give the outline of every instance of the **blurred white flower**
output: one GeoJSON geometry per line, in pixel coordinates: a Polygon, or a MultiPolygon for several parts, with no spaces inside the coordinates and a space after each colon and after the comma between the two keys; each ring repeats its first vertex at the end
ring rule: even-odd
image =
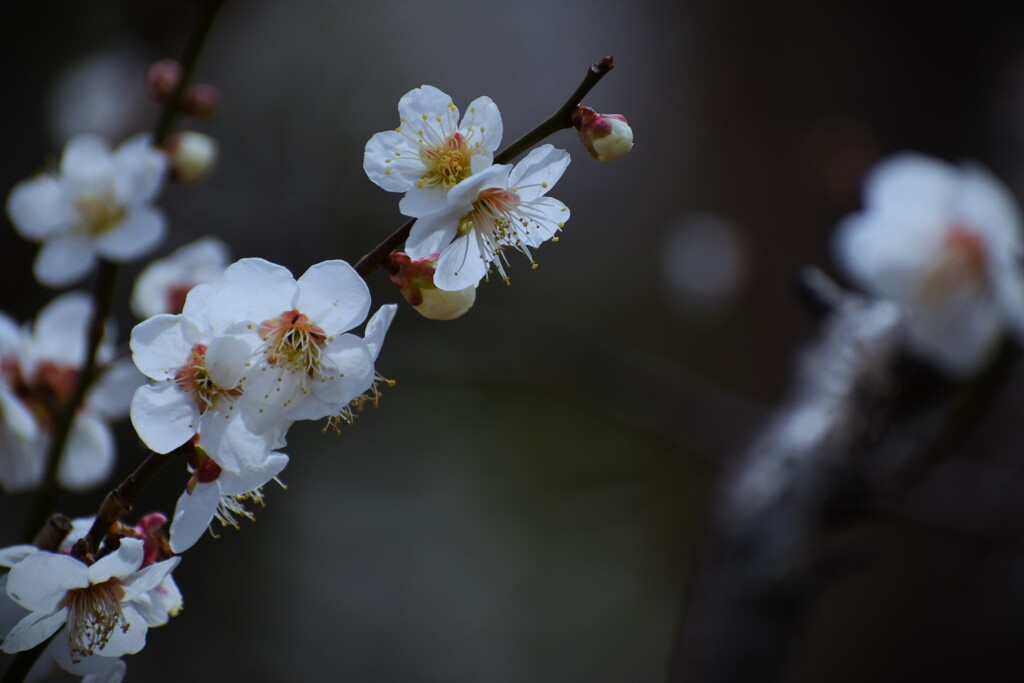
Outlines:
{"type": "Polygon", "coordinates": [[[228,247],[217,238],[205,237],[197,241],[178,248],[167,257],[153,261],[141,272],[135,282],[131,299],[131,307],[134,314],[141,320],[163,313],[174,314],[181,313],[187,293],[196,285],[215,281],[225,270],[229,256],[228,247]]]}
{"type": "Polygon", "coordinates": [[[569,154],[550,145],[544,145],[533,150],[517,165],[493,165],[461,182],[449,191],[444,209],[427,214],[408,213],[417,218],[406,243],[406,251],[414,260],[439,252],[434,282],[439,289],[451,291],[463,290],[483,279],[492,263],[507,282],[504,250],[509,248],[522,252],[533,262],[530,251],[556,235],[570,216],[568,208],[558,200],[544,196],[563,174],[570,161],[569,154]]]}
{"type": "Polygon", "coordinates": [[[165,155],[150,145],[145,134],[131,138],[112,152],[105,140],[93,134],[80,134],[70,139],[63,150],[59,176],[45,173],[18,183],[8,196],[6,210],[16,230],[27,239],[43,243],[34,263],[34,272],[39,282],[52,287],[61,287],[80,279],[92,269],[99,257],[115,262],[131,261],[150,250],[162,239],[165,231],[165,216],[151,204],[162,185],[167,163],[165,155]]]}
{"type": "Polygon", "coordinates": [[[835,242],[837,259],[852,278],[869,292],[891,299],[904,307],[908,316],[908,344],[911,350],[956,377],[966,377],[979,370],[1006,329],[1024,337],[1024,283],[1021,276],[1021,219],[1018,206],[1011,194],[994,176],[974,164],[956,167],[942,161],[915,154],[901,154],[880,164],[870,174],[864,187],[864,211],[842,221],[835,242]]]}
{"type": "MultiPolygon", "coordinates": [[[[91,299],[82,293],[67,293],[56,298],[42,309],[31,328],[23,329],[17,354],[2,349],[9,346],[14,334],[9,322],[0,325],[0,351],[3,380],[0,384],[0,407],[3,411],[3,421],[0,425],[0,440],[9,447],[0,452],[0,484],[6,491],[20,491],[40,484],[53,427],[58,413],[71,397],[86,355],[86,330],[92,315],[91,299]]],[[[68,440],[57,471],[58,484],[70,490],[85,490],[101,483],[112,472],[115,456],[114,440],[107,422],[125,416],[132,394],[143,379],[129,363],[114,363],[105,369],[87,394],[84,403],[75,414],[68,440]]],[[[100,345],[99,356],[101,363],[108,363],[113,353],[109,337],[100,345]]]]}
{"type": "Polygon", "coordinates": [[[364,155],[364,169],[371,181],[388,191],[406,193],[400,203],[400,210],[404,215],[417,216],[445,208],[445,194],[459,182],[490,166],[502,135],[502,121],[497,107],[489,97],[481,97],[471,102],[464,117],[459,121],[459,111],[449,96],[433,86],[424,85],[405,94],[399,101],[400,122],[397,129],[375,134],[366,145],[364,155]]]}

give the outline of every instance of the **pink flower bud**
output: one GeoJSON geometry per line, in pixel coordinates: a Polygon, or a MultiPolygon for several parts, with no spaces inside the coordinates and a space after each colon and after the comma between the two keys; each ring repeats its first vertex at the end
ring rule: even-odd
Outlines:
{"type": "Polygon", "coordinates": [[[183,94],[180,105],[183,114],[197,118],[208,119],[215,115],[219,106],[220,96],[219,89],[212,85],[200,83],[188,87],[183,94]]]}
{"type": "Polygon", "coordinates": [[[154,101],[161,104],[165,103],[177,87],[182,77],[182,69],[179,63],[174,59],[166,58],[153,63],[148,70],[146,80],[146,89],[148,97],[154,101]]]}
{"type": "Polygon", "coordinates": [[[171,177],[180,182],[195,182],[205,177],[215,164],[218,156],[218,146],[214,139],[204,134],[192,131],[184,131],[176,134],[166,143],[165,148],[168,158],[171,177]]]}
{"type": "Polygon", "coordinates": [[[407,302],[424,317],[435,320],[453,320],[465,314],[474,304],[477,284],[458,291],[447,291],[438,289],[433,281],[437,263],[438,254],[432,254],[414,261],[404,252],[393,252],[385,264],[391,274],[391,280],[401,291],[407,302]]]}
{"type": "Polygon", "coordinates": [[[592,157],[605,162],[616,160],[630,151],[633,145],[633,133],[624,116],[616,114],[599,114],[592,109],[581,105],[577,107],[572,116],[572,124],[579,132],[582,143],[592,157]]]}

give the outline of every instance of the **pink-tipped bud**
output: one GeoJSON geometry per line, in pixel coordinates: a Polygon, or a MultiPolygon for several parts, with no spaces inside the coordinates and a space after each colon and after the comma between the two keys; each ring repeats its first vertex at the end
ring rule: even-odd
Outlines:
{"type": "Polygon", "coordinates": [[[462,316],[472,307],[475,301],[477,284],[458,291],[447,291],[438,289],[434,284],[433,280],[436,269],[438,254],[432,254],[422,258],[413,260],[404,252],[393,252],[386,262],[393,284],[399,288],[407,302],[424,317],[435,320],[453,320],[462,316]]]}
{"type": "Polygon", "coordinates": [[[189,86],[183,93],[180,105],[180,109],[183,114],[197,118],[206,119],[213,117],[218,110],[220,99],[219,89],[212,85],[200,83],[189,86]]]}
{"type": "Polygon", "coordinates": [[[171,96],[182,79],[182,69],[179,63],[174,59],[166,58],[155,62],[150,66],[146,78],[146,89],[148,97],[159,104],[164,104],[171,96]]]}
{"type": "Polygon", "coordinates": [[[218,156],[218,146],[215,140],[207,135],[193,131],[182,131],[172,136],[164,146],[168,158],[171,177],[176,181],[189,183],[199,181],[207,175],[216,163],[218,156]]]}
{"type": "Polygon", "coordinates": [[[627,154],[633,146],[633,133],[624,116],[616,114],[599,114],[592,109],[581,105],[572,114],[572,125],[578,130],[582,143],[592,157],[605,162],[613,161],[627,154]]]}

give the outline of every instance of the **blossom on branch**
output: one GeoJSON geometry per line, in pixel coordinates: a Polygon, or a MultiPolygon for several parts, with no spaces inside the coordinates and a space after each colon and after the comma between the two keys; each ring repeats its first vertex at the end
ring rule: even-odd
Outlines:
{"type": "Polygon", "coordinates": [[[847,218],[839,226],[835,244],[837,259],[852,278],[869,292],[892,299],[907,311],[907,344],[911,350],[955,377],[965,378],[980,370],[1006,329],[1024,338],[1024,281],[1019,263],[1022,256],[1021,219],[1018,205],[1007,189],[987,171],[972,163],[959,167],[917,154],[901,154],[882,163],[870,173],[864,187],[864,211],[847,218]]]}
{"type": "Polygon", "coordinates": [[[442,209],[445,205],[445,195],[458,183],[490,166],[502,135],[502,122],[497,107],[489,97],[480,97],[470,103],[465,115],[459,121],[459,111],[449,96],[433,86],[424,85],[405,94],[399,101],[400,122],[397,129],[375,134],[366,145],[364,155],[364,169],[371,181],[388,191],[406,193],[400,203],[400,210],[404,215],[414,216],[442,209]]]}
{"type": "Polygon", "coordinates": [[[450,291],[462,290],[475,284],[486,275],[492,263],[507,282],[505,250],[510,248],[523,253],[533,262],[531,250],[556,236],[570,216],[568,208],[561,201],[544,196],[563,174],[570,161],[568,152],[547,144],[533,150],[517,165],[494,165],[458,184],[448,193],[445,208],[432,213],[410,213],[417,219],[406,243],[407,254],[416,260],[439,252],[434,282],[439,289],[450,291]]]}
{"type": "Polygon", "coordinates": [[[599,114],[590,107],[578,106],[572,115],[572,123],[578,132],[582,143],[590,156],[601,161],[608,162],[616,160],[627,154],[633,148],[633,133],[624,116],[617,114],[599,114]]]}
{"type": "Polygon", "coordinates": [[[29,611],[7,634],[0,649],[10,654],[37,646],[67,624],[66,635],[54,642],[57,651],[67,644],[72,664],[91,656],[116,657],[137,652],[142,649],[149,624],[136,603],[141,597],[161,585],[180,560],[175,558],[144,566],[144,541],[124,537],[116,550],[90,564],[69,555],[42,551],[30,554],[12,567],[7,577],[7,594],[17,604],[29,611]]]}
{"type": "Polygon", "coordinates": [[[413,260],[404,252],[394,252],[388,258],[384,264],[391,276],[392,283],[399,288],[407,302],[421,315],[429,319],[438,320],[454,320],[465,314],[474,305],[478,283],[457,291],[449,291],[438,289],[434,282],[438,254],[432,254],[413,260]]]}
{"type": "Polygon", "coordinates": [[[112,151],[105,140],[93,134],[78,134],[67,142],[61,159],[59,175],[45,173],[18,183],[7,198],[6,211],[15,229],[26,239],[44,243],[34,262],[35,277],[46,286],[62,287],[78,280],[93,268],[98,257],[115,262],[130,261],[146,253],[163,238],[166,218],[151,204],[162,186],[167,164],[165,155],[150,145],[146,135],[131,138],[112,151]]]}

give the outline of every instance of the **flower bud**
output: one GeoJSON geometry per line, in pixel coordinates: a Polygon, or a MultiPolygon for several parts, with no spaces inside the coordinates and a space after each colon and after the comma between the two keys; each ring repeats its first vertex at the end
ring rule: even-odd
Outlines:
{"type": "Polygon", "coordinates": [[[455,291],[447,291],[439,289],[435,286],[433,280],[436,269],[438,254],[432,254],[414,261],[404,252],[394,252],[388,259],[385,264],[391,275],[391,280],[401,291],[406,300],[424,317],[435,320],[453,320],[465,314],[473,305],[475,301],[477,283],[464,289],[455,291]]]}
{"type": "Polygon", "coordinates": [[[168,156],[170,173],[173,179],[180,182],[195,182],[205,177],[210,171],[216,162],[218,155],[218,146],[214,139],[204,134],[192,131],[184,131],[176,134],[164,145],[168,156]]]}
{"type": "Polygon", "coordinates": [[[203,119],[211,118],[216,113],[219,106],[220,96],[219,89],[212,85],[200,83],[189,86],[182,95],[180,110],[186,115],[203,119]]]}
{"type": "Polygon", "coordinates": [[[624,116],[616,114],[599,114],[589,107],[578,106],[572,116],[572,124],[579,132],[582,143],[592,157],[605,162],[613,161],[623,156],[630,151],[633,145],[633,133],[624,116]]]}
{"type": "Polygon", "coordinates": [[[148,97],[159,104],[165,103],[177,87],[182,77],[182,68],[176,60],[168,58],[155,61],[148,70],[146,80],[146,89],[148,97]]]}

